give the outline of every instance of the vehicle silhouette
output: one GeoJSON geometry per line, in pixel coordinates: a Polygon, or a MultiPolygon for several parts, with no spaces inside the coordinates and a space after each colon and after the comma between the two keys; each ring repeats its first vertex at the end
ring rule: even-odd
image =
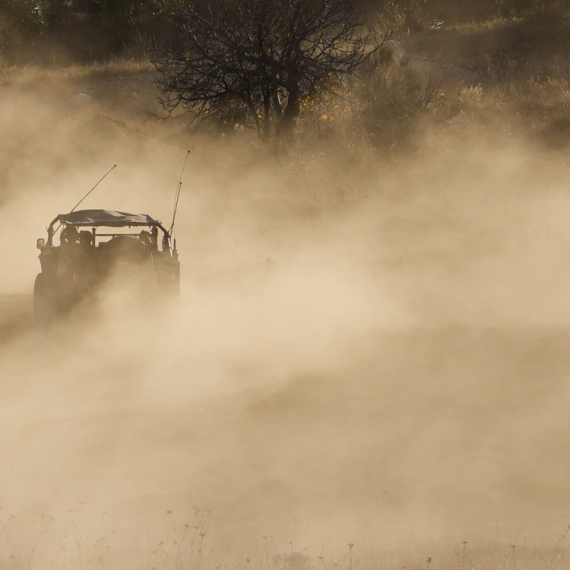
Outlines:
{"type": "Polygon", "coordinates": [[[127,286],[134,284],[149,292],[150,297],[177,296],[180,289],[180,265],[175,241],[169,231],[158,221],[145,214],[134,214],[110,210],[95,209],[77,211],[59,215],[49,224],[47,241],[42,238],[37,240],[41,270],[36,278],[34,288],[34,311],[39,320],[67,313],[81,301],[93,297],[112,276],[127,286]],[[59,244],[54,243],[60,229],[59,244]]]}

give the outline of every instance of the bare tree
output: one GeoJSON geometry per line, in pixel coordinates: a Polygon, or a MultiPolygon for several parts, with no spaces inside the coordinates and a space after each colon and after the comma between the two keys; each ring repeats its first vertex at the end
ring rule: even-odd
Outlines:
{"type": "Polygon", "coordinates": [[[177,21],[179,36],[177,44],[156,50],[155,65],[158,71],[156,82],[163,94],[162,105],[169,112],[180,108],[197,118],[230,128],[238,126],[255,130],[260,139],[293,140],[296,121],[301,114],[304,102],[338,89],[345,75],[353,73],[371,53],[387,40],[386,35],[378,42],[372,32],[365,27],[366,17],[356,10],[351,0],[206,0],[190,0],[179,11],[177,21]]]}

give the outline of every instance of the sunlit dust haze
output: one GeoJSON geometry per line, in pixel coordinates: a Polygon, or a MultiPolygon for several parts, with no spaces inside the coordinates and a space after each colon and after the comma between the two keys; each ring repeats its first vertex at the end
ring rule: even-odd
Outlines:
{"type": "Polygon", "coordinates": [[[472,544],[495,544],[511,569],[517,547],[535,543],[554,550],[570,521],[568,430],[570,351],[570,224],[569,166],[566,157],[533,149],[515,141],[453,143],[436,157],[420,154],[405,160],[349,161],[330,150],[302,165],[265,156],[247,143],[219,143],[135,113],[130,121],[99,102],[82,101],[62,82],[57,88],[14,84],[3,89],[0,211],[2,267],[0,282],[0,568],[258,568],[269,560],[282,570],[375,567],[427,567],[468,567],[472,544]],[[39,266],[35,243],[58,213],[67,213],[116,163],[116,167],[80,206],[146,213],[169,225],[179,176],[188,148],[191,152],[183,177],[175,231],[182,269],[180,302],[158,307],[143,306],[114,283],[98,311],[79,311],[47,328],[34,324],[30,295],[39,266]]]}

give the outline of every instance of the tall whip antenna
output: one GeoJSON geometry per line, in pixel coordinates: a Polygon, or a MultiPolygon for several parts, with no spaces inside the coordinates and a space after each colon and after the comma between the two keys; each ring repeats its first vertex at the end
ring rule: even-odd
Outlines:
{"type": "Polygon", "coordinates": [[[172,237],[172,232],[174,228],[178,204],[182,183],[182,178],[187,162],[189,156],[192,150],[188,150],[185,159],[181,172],[178,183],[177,188],[175,195],[174,207],[173,212],[172,222],[169,229],[169,233],[172,237]]]}
{"type": "Polygon", "coordinates": [[[92,192],[110,173],[113,170],[117,167],[116,163],[86,194],[74,207],[71,211],[70,213],[74,212],[75,210],[92,192]]]}
{"type": "MultiPolygon", "coordinates": [[[[73,208],[70,212],[70,213],[74,212],[79,205],[93,192],[96,188],[111,172],[113,170],[117,167],[116,163],[84,196],[73,208]]],[[[54,231],[54,235],[55,235],[61,226],[63,224],[61,222],[54,231]]]]}

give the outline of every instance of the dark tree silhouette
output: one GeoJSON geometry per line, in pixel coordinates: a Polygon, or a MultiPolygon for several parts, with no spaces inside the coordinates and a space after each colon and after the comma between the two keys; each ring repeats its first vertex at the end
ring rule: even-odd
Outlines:
{"type": "Polygon", "coordinates": [[[47,24],[47,19],[46,14],[49,10],[49,6],[46,0],[0,0],[0,53],[4,52],[11,44],[17,49],[21,49],[23,45],[33,42],[44,30],[47,24]]]}
{"type": "Polygon", "coordinates": [[[191,0],[179,11],[177,20],[179,39],[177,43],[155,51],[156,81],[163,94],[162,105],[169,112],[181,108],[196,118],[229,128],[242,127],[255,129],[261,139],[293,140],[296,123],[305,101],[318,99],[323,93],[338,90],[344,75],[353,73],[372,52],[388,39],[386,35],[378,41],[375,35],[365,27],[366,17],[348,0],[203,0],[191,0]]]}

